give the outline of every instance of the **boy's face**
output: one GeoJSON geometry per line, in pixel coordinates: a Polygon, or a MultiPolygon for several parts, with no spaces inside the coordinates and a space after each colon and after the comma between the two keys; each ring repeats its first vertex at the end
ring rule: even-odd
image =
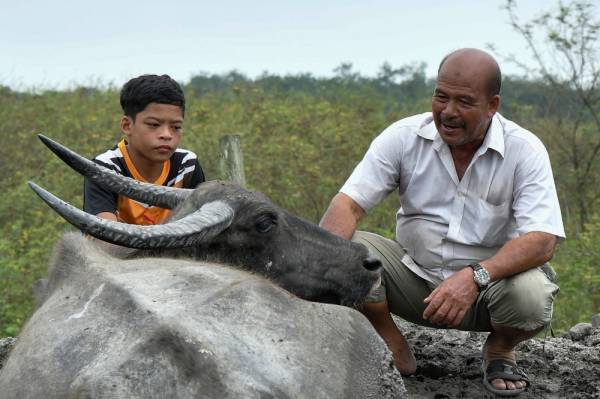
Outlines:
{"type": "Polygon", "coordinates": [[[121,128],[123,132],[127,137],[128,146],[128,150],[134,159],[143,159],[152,163],[162,163],[170,158],[177,148],[181,138],[183,122],[184,118],[180,107],[175,105],[155,103],[148,104],[144,110],[140,112],[135,116],[135,120],[127,116],[123,116],[121,120],[121,128]]]}

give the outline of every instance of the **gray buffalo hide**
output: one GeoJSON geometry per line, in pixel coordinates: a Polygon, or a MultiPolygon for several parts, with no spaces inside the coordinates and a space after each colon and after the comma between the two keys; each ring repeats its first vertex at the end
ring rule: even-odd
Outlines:
{"type": "Polygon", "coordinates": [[[393,368],[390,353],[369,323],[359,312],[350,308],[301,300],[261,277],[232,267],[179,259],[154,258],[121,260],[99,250],[93,242],[71,232],[57,245],[43,302],[25,326],[5,365],[0,371],[0,397],[5,398],[347,398],[395,398],[404,396],[404,386],[398,372],[393,368]]]}

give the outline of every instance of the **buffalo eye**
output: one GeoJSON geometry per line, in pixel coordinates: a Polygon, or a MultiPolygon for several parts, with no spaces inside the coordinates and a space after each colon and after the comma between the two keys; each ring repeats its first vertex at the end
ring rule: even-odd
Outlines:
{"type": "Polygon", "coordinates": [[[270,215],[263,217],[256,222],[255,227],[257,232],[262,233],[266,233],[270,231],[271,229],[277,225],[277,222],[274,216],[270,215]]]}

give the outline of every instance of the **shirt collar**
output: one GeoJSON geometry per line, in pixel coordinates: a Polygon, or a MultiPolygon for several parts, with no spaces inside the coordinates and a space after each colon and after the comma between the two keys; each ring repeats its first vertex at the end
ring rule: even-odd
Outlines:
{"type": "Polygon", "coordinates": [[[493,116],[491,124],[484,140],[483,146],[494,150],[500,154],[504,158],[505,145],[504,140],[504,130],[500,115],[497,113],[493,116]]]}
{"type": "MultiPolygon", "coordinates": [[[[503,127],[500,114],[496,113],[493,117],[483,143],[478,152],[482,154],[486,152],[488,148],[494,150],[504,157],[505,144],[504,141],[503,127]]],[[[433,148],[437,151],[445,144],[441,138],[434,123],[431,113],[423,120],[416,134],[426,139],[433,141],[433,148]]]]}

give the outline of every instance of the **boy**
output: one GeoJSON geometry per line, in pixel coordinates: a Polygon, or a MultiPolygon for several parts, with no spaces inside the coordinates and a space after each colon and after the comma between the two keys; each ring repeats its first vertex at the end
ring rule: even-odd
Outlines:
{"type": "MultiPolygon", "coordinates": [[[[185,109],[185,97],[179,84],[167,75],[142,75],[127,82],[123,87],[120,94],[120,102],[124,113],[120,122],[121,129],[126,137],[115,147],[96,157],[95,162],[121,174],[143,182],[183,188],[193,188],[206,180],[197,158],[193,152],[177,148],[181,138],[185,109]]],[[[105,190],[87,179],[84,181],[84,210],[101,218],[134,224],[147,225],[163,223],[170,214],[170,210],[147,205],[105,190]]]]}

